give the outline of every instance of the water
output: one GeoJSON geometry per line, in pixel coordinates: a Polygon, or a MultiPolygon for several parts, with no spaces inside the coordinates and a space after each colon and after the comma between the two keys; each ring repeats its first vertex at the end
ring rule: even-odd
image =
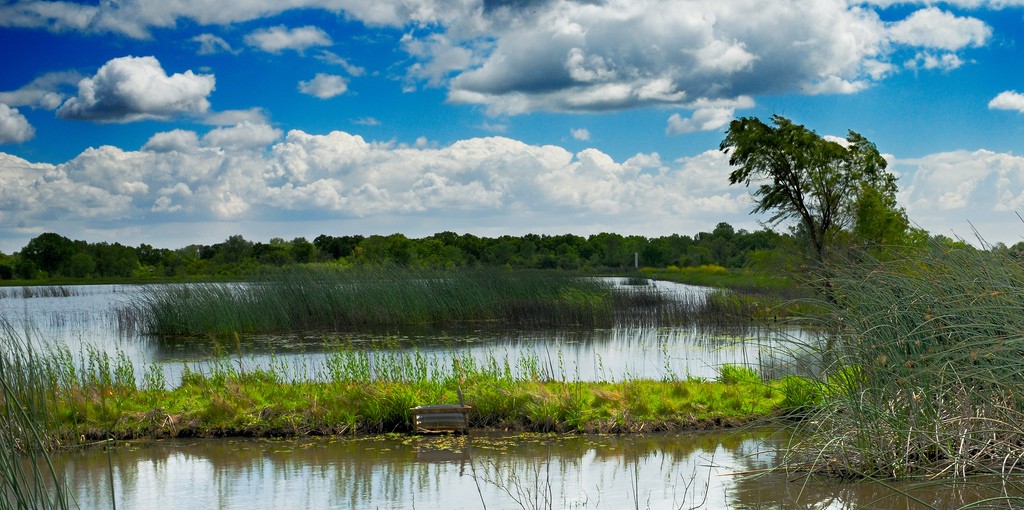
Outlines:
{"type": "MultiPolygon", "coordinates": [[[[126,306],[143,288],[133,285],[63,286],[59,292],[35,291],[43,297],[24,297],[18,289],[0,289],[0,314],[37,344],[66,346],[75,357],[90,348],[113,355],[121,352],[138,367],[158,366],[171,386],[177,383],[185,366],[202,371],[218,361],[228,359],[247,368],[270,368],[296,379],[321,377],[325,357],[342,349],[353,349],[379,356],[416,350],[443,365],[454,355],[485,361],[492,358],[515,367],[519,358],[534,357],[544,373],[554,379],[615,381],[630,378],[658,379],[694,377],[715,378],[722,364],[740,364],[772,371],[787,362],[778,339],[800,334],[794,331],[749,331],[712,335],[689,328],[660,327],[557,331],[521,331],[467,330],[446,332],[407,330],[387,335],[339,332],[328,334],[257,335],[245,338],[239,345],[232,340],[207,338],[165,339],[122,330],[116,311],[126,306]],[[49,297],[63,292],[67,297],[49,297]]],[[[707,289],[658,281],[657,285],[669,294],[704,293],[707,289]]]]}
{"type": "Polygon", "coordinates": [[[117,508],[332,509],[621,509],[733,508],[738,509],[951,508],[1001,494],[1000,486],[983,480],[958,486],[930,484],[839,483],[834,480],[809,478],[797,473],[767,472],[778,461],[777,449],[785,443],[783,432],[764,429],[757,431],[724,431],[644,436],[612,436],[497,435],[446,437],[387,436],[285,440],[206,440],[121,443],[108,453],[99,447],[57,455],[55,460],[82,509],[112,509],[111,480],[117,508]]]}

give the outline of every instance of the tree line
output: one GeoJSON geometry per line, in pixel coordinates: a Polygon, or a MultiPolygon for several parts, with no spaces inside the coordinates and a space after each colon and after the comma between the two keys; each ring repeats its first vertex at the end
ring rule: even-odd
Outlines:
{"type": "Polygon", "coordinates": [[[636,263],[648,267],[717,265],[733,269],[763,263],[794,244],[793,236],[766,230],[750,232],[722,222],[711,231],[690,236],[676,234],[660,237],[628,236],[612,233],[595,234],[586,237],[572,234],[484,237],[447,231],[421,238],[411,238],[399,233],[388,235],[320,235],[311,241],[301,236],[290,240],[275,238],[267,242],[250,241],[239,235],[231,236],[222,242],[210,245],[195,244],[176,249],[156,248],[148,244],[133,246],[104,242],[92,243],[49,232],[33,238],[19,251],[11,255],[0,254],[0,279],[196,277],[241,277],[254,274],[262,268],[313,263],[393,265],[412,267],[452,268],[484,266],[541,269],[586,270],[629,270],[636,263]]]}

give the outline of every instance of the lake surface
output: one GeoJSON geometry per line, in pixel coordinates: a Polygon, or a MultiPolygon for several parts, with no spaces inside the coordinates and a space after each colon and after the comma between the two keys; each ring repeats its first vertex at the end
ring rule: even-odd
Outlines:
{"type": "MultiPolygon", "coordinates": [[[[111,479],[117,508],[330,509],[644,509],[709,508],[755,509],[954,508],[1001,494],[999,484],[982,481],[962,485],[846,483],[766,470],[778,462],[778,449],[786,442],[783,432],[763,429],[759,431],[725,431],[643,436],[476,435],[452,437],[386,436],[284,440],[210,440],[121,443],[108,452],[99,447],[61,454],[54,461],[67,479],[77,502],[86,510],[111,509],[111,479]]],[[[1007,507],[993,502],[988,507],[1007,507]]]]}
{"type": "MultiPolygon", "coordinates": [[[[347,348],[382,356],[417,351],[441,364],[450,362],[452,355],[467,356],[484,361],[492,358],[515,367],[519,359],[531,356],[549,377],[583,381],[698,377],[715,378],[722,364],[741,364],[767,371],[788,370],[788,357],[784,351],[785,340],[801,335],[798,331],[786,329],[729,331],[712,334],[691,328],[661,327],[553,331],[507,330],[468,330],[439,332],[409,329],[388,334],[332,333],[249,336],[239,346],[232,340],[208,338],[159,338],[124,329],[117,311],[128,305],[143,288],[132,284],[19,289],[15,288],[0,289],[0,315],[38,346],[63,345],[79,358],[86,349],[96,349],[113,355],[121,352],[136,364],[139,376],[146,371],[140,368],[155,364],[163,371],[169,384],[176,384],[186,364],[191,370],[202,370],[219,360],[229,359],[248,368],[271,367],[293,378],[315,378],[321,375],[326,356],[347,348]],[[24,297],[28,291],[41,296],[24,297]]],[[[708,289],[664,282],[656,282],[665,293],[701,295],[708,289]]]]}

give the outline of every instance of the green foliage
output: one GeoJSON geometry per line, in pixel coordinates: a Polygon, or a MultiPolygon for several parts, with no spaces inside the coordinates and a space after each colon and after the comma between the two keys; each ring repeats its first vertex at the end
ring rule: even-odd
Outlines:
{"type": "Polygon", "coordinates": [[[729,183],[757,187],[753,194],[757,202],[752,213],[770,213],[768,224],[776,225],[784,221],[795,221],[808,239],[816,259],[821,261],[839,233],[857,222],[861,233],[874,242],[889,241],[908,226],[905,216],[895,203],[895,176],[885,171],[886,162],[874,145],[861,135],[851,131],[843,144],[823,138],[812,131],[781,116],[773,115],[771,127],[756,118],[741,118],[731,122],[720,149],[730,154],[730,164],[739,167],[729,174],[729,183]]]}
{"type": "Polygon", "coordinates": [[[116,244],[74,241],[52,233],[44,234],[30,241],[20,253],[0,260],[0,279],[10,276],[25,279],[81,279],[213,277],[219,279],[248,279],[272,268],[321,263],[345,267],[353,265],[376,267],[391,265],[417,269],[441,269],[487,267],[527,269],[600,270],[619,272],[634,268],[636,257],[645,266],[657,267],[714,264],[732,268],[743,267],[756,261],[751,256],[756,252],[775,252],[788,243],[787,237],[769,231],[749,232],[735,229],[727,223],[720,223],[710,232],[701,232],[692,237],[676,234],[655,238],[604,233],[584,237],[570,234],[549,236],[532,234],[487,238],[443,232],[419,239],[411,239],[401,234],[364,236],[317,236],[312,243],[301,237],[292,239],[274,238],[267,243],[249,241],[237,235],[214,245],[192,245],[175,250],[155,248],[145,243],[135,248],[116,244]]]}

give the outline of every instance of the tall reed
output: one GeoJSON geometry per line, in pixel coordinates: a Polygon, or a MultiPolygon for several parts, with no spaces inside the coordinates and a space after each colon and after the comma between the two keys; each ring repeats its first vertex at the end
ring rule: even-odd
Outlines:
{"type": "Polygon", "coordinates": [[[652,287],[618,287],[608,281],[551,271],[460,270],[456,271],[413,270],[393,267],[346,269],[300,267],[272,273],[257,281],[242,283],[204,283],[150,287],[119,317],[125,327],[162,335],[196,335],[311,330],[351,331],[356,330],[384,331],[411,325],[448,326],[466,324],[517,327],[604,327],[641,322],[650,325],[682,324],[695,319],[693,308],[705,304],[675,300],[652,287]]]}
{"type": "Polygon", "coordinates": [[[895,261],[862,260],[832,268],[824,276],[823,288],[828,290],[826,325],[833,333],[822,349],[828,364],[823,383],[824,405],[805,423],[811,438],[793,452],[810,455],[817,469],[853,476],[902,477],[926,474],[964,477],[977,472],[1016,472],[1024,469],[1024,379],[1020,361],[1024,360],[1024,266],[1016,259],[972,249],[943,250],[935,248],[895,261]]]}
{"type": "Polygon", "coordinates": [[[50,461],[47,451],[55,439],[51,432],[55,420],[53,402],[53,381],[48,370],[32,347],[28,336],[23,336],[4,318],[0,315],[0,485],[0,509],[13,508],[68,509],[70,500],[62,479],[50,461]]]}

